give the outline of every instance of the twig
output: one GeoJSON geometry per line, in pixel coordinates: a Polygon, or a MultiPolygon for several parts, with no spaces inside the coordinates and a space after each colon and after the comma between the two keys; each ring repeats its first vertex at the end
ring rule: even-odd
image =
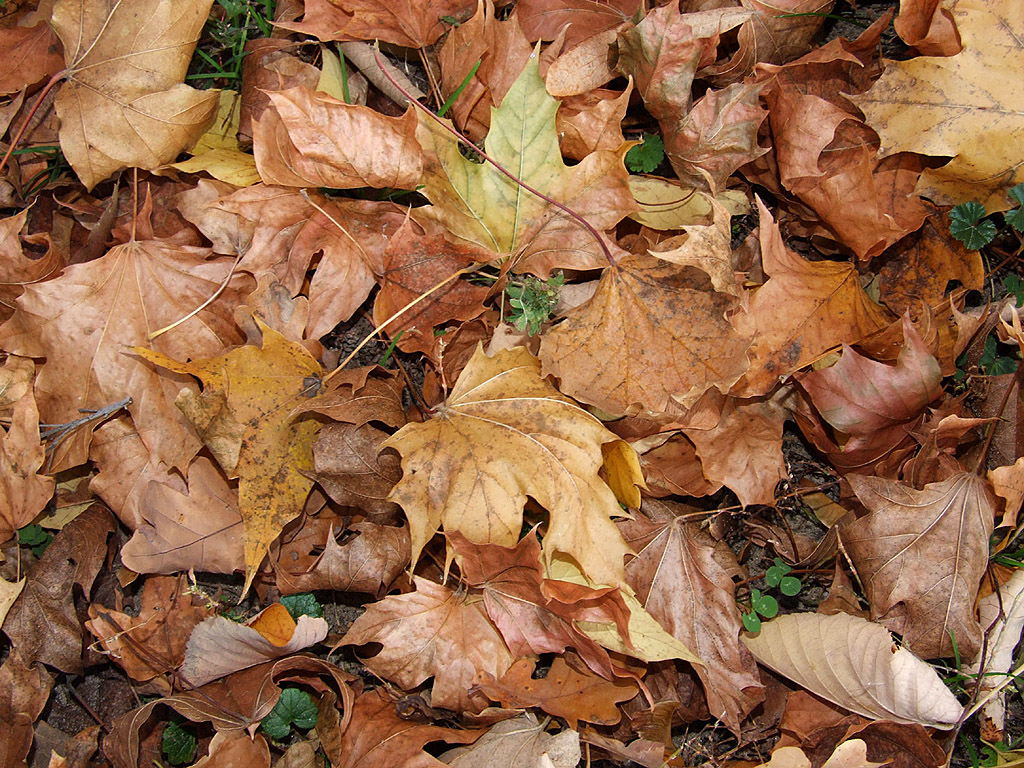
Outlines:
{"type": "Polygon", "coordinates": [[[120,401],[98,409],[80,409],[78,411],[87,415],[73,421],[54,425],[42,425],[46,427],[40,432],[40,440],[53,440],[46,450],[50,460],[52,460],[53,453],[61,442],[78,428],[87,424],[104,420],[118,411],[131,405],[133,401],[130,396],[120,401]]]}
{"type": "Polygon", "coordinates": [[[389,62],[375,55],[374,49],[369,43],[361,41],[339,42],[339,48],[348,60],[352,62],[368,80],[397,105],[407,107],[410,101],[414,102],[426,96],[404,73],[389,62]]]}

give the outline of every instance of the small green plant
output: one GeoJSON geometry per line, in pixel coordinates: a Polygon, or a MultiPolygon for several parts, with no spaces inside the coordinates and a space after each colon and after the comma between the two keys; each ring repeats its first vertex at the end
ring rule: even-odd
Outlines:
{"type": "Polygon", "coordinates": [[[315,618],[319,618],[323,616],[323,607],[312,593],[302,593],[283,597],[280,601],[282,605],[286,608],[293,619],[296,620],[303,615],[308,615],[315,618]]]}
{"type": "Polygon", "coordinates": [[[197,47],[190,72],[185,79],[198,83],[220,81],[214,84],[240,91],[242,67],[246,42],[254,37],[271,37],[276,0],[217,0],[218,9],[211,15],[204,28],[200,43],[197,47]]]}
{"type": "Polygon", "coordinates": [[[180,766],[190,764],[194,761],[197,749],[197,739],[190,731],[185,729],[179,722],[171,721],[164,727],[161,738],[161,750],[169,765],[180,766]]]}
{"type": "Polygon", "coordinates": [[[300,730],[309,730],[317,724],[318,711],[315,703],[309,693],[297,688],[285,688],[270,714],[265,717],[261,723],[260,728],[274,740],[280,741],[288,737],[293,725],[300,730]]]}
{"type": "Polygon", "coordinates": [[[21,545],[31,547],[33,554],[40,558],[55,537],[37,524],[30,524],[18,530],[18,540],[21,545]]]}
{"type": "MultiPolygon", "coordinates": [[[[779,608],[777,599],[771,595],[752,587],[750,597],[751,609],[742,613],[742,621],[745,628],[751,632],[758,632],[761,627],[761,620],[774,618],[778,613],[779,608]]],[[[791,575],[792,567],[776,556],[772,565],[767,570],[764,577],[766,585],[771,589],[777,589],[781,594],[791,597],[796,596],[803,588],[802,582],[796,577],[791,575]]]]}
{"type": "Polygon", "coordinates": [[[548,320],[558,301],[558,289],[564,284],[564,274],[556,273],[544,281],[529,275],[521,280],[510,281],[505,290],[512,308],[508,318],[515,327],[526,332],[532,336],[539,333],[544,322],[548,320]]]}
{"type": "Polygon", "coordinates": [[[630,148],[625,157],[625,164],[632,173],[651,173],[661,164],[665,157],[663,140],[657,134],[644,134],[642,144],[630,148]]]}
{"type": "MultiPolygon", "coordinates": [[[[949,213],[950,233],[970,250],[979,250],[990,244],[1001,229],[989,216],[984,205],[975,201],[971,201],[954,206],[949,213]]],[[[1008,195],[1017,206],[1006,211],[1002,215],[1004,227],[1008,226],[1018,233],[1024,232],[1024,184],[1019,184],[1008,190],[1008,195]]]]}

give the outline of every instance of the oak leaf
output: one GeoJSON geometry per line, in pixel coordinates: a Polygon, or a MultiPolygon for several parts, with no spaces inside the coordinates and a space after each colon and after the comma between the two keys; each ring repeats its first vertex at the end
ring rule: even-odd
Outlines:
{"type": "Polygon", "coordinates": [[[67,78],[56,97],[55,106],[61,122],[60,139],[62,151],[88,190],[125,166],[152,169],[174,160],[180,151],[196,142],[217,111],[218,92],[196,90],[183,84],[193,52],[212,5],[212,0],[142,0],[128,3],[109,0],[57,0],[50,21],[64,45],[67,78]]]}
{"type": "Polygon", "coordinates": [[[881,138],[883,155],[909,150],[927,155],[954,157],[943,167],[925,170],[916,191],[945,206],[979,200],[990,212],[1006,210],[1011,204],[1004,190],[1024,180],[1017,151],[1004,139],[1020,131],[1024,125],[1024,90],[1018,87],[1024,59],[1024,23],[1015,0],[960,0],[947,6],[961,38],[963,50],[955,56],[924,56],[887,64],[884,74],[868,92],[851,98],[881,138]]]}
{"type": "MultiPolygon", "coordinates": [[[[0,345],[9,352],[48,360],[40,368],[36,383],[36,396],[42,421],[55,425],[80,419],[83,410],[99,409],[130,396],[132,420],[148,450],[161,462],[184,468],[200,446],[172,402],[180,387],[128,353],[131,348],[142,345],[174,357],[212,355],[240,339],[230,314],[239,294],[231,286],[221,292],[217,301],[177,327],[150,342],[147,335],[177,321],[208,301],[228,275],[233,260],[225,258],[209,260],[209,249],[176,246],[157,240],[133,241],[110,248],[106,255],[89,263],[69,265],[58,278],[28,286],[18,301],[15,313],[0,329],[0,345]]],[[[93,433],[85,427],[60,444],[54,454],[54,471],[84,463],[93,433]]]]}
{"type": "Polygon", "coordinates": [[[673,402],[689,408],[711,387],[726,392],[749,367],[745,353],[750,343],[727,321],[726,312],[735,306],[735,298],[712,290],[709,279],[695,268],[677,265],[639,254],[621,259],[605,270],[593,299],[571,312],[563,322],[542,337],[541,350],[544,372],[557,376],[565,393],[610,413],[621,414],[640,404],[644,410],[667,411],[673,402]]]}
{"type": "Polygon", "coordinates": [[[904,723],[918,723],[941,729],[953,728],[963,709],[932,668],[906,648],[894,649],[893,638],[885,628],[864,619],[841,613],[830,616],[814,613],[787,614],[763,624],[758,636],[744,636],[744,642],[761,663],[814,693],[851,711],[869,718],[904,723]]]}
{"type": "Polygon", "coordinates": [[[443,586],[419,577],[413,577],[416,592],[388,597],[370,605],[352,625],[341,642],[347,645],[360,645],[371,642],[383,645],[380,653],[363,661],[370,670],[410,691],[433,675],[431,706],[459,711],[480,712],[487,704],[486,697],[471,690],[474,679],[483,671],[500,678],[512,664],[512,656],[497,630],[484,613],[481,598],[457,594],[443,586]]]}
{"type": "Polygon", "coordinates": [[[880,620],[903,637],[907,647],[926,659],[953,654],[953,636],[959,653],[971,659],[980,647],[982,632],[974,608],[980,582],[988,562],[988,544],[994,522],[995,499],[984,479],[963,471],[942,481],[928,484],[921,490],[883,478],[854,475],[846,476],[859,499],[871,512],[842,528],[841,537],[865,585],[873,619],[880,620]]]}
{"type": "MultiPolygon", "coordinates": [[[[421,117],[417,137],[424,151],[423,193],[433,205],[413,210],[414,219],[438,222],[450,232],[456,242],[465,241],[491,252],[493,259],[514,259],[517,269],[545,276],[554,268],[589,269],[606,265],[607,244],[566,213],[507,177],[488,163],[476,164],[462,155],[459,142],[432,119],[421,117]]],[[[489,156],[524,183],[573,210],[598,232],[612,228],[637,206],[629,192],[623,157],[625,146],[614,152],[599,149],[571,168],[563,163],[554,123],[558,102],[545,91],[534,55],[510,89],[494,114],[484,147],[489,156]]]]}
{"type": "MultiPolygon", "coordinates": [[[[624,584],[623,556],[629,551],[610,518],[622,514],[614,493],[598,474],[604,462],[602,446],[619,440],[601,422],[559,392],[540,375],[540,363],[525,348],[517,347],[488,357],[479,347],[455,384],[447,401],[436,409],[436,417],[424,423],[408,424],[383,444],[402,453],[403,476],[390,497],[404,508],[411,525],[413,565],[427,542],[443,524],[445,530],[457,530],[474,542],[512,546],[519,540],[527,495],[533,498],[550,513],[550,525],[543,544],[546,562],[559,551],[577,559],[586,574],[607,585],[624,584]]],[[[642,484],[638,462],[633,464],[622,486],[642,484]]]]}
{"type": "Polygon", "coordinates": [[[784,245],[777,225],[764,205],[758,200],[762,260],[769,280],[752,294],[747,311],[734,318],[736,328],[753,340],[749,352],[750,368],[730,391],[741,398],[765,394],[782,379],[811,362],[828,349],[843,343],[852,344],[889,325],[886,311],[872,301],[861,288],[855,268],[849,264],[827,261],[813,262],[803,259],[784,245]]]}
{"type": "Polygon", "coordinates": [[[140,348],[135,350],[141,357],[173,372],[197,376],[204,384],[201,394],[190,387],[183,388],[177,402],[229,477],[239,477],[239,509],[244,522],[244,556],[246,575],[243,593],[247,592],[269,546],[287,522],[299,515],[313,481],[305,474],[313,469],[312,444],[320,425],[309,419],[292,420],[292,411],[305,398],[318,393],[322,371],[318,362],[300,345],[289,341],[262,323],[263,347],[242,346],[218,357],[179,362],[167,356],[140,348]]]}
{"type": "Polygon", "coordinates": [[[566,719],[570,729],[577,730],[579,720],[604,725],[614,725],[620,721],[621,713],[615,704],[635,697],[639,691],[635,682],[624,680],[610,681],[569,665],[565,656],[556,656],[545,677],[533,678],[535,662],[529,659],[518,659],[499,680],[483,674],[475,686],[490,698],[501,702],[503,707],[524,708],[538,706],[548,714],[566,719]]]}
{"type": "Polygon", "coordinates": [[[696,652],[705,664],[694,666],[702,681],[711,714],[721,719],[733,732],[738,732],[742,720],[765,697],[753,657],[739,641],[741,622],[734,595],[733,578],[740,570],[734,555],[724,543],[716,541],[696,523],[686,523],[674,517],[668,504],[647,501],[644,508],[649,514],[652,509],[657,513],[654,520],[642,516],[620,523],[620,529],[638,553],[627,565],[627,576],[641,603],[673,636],[696,652]]]}

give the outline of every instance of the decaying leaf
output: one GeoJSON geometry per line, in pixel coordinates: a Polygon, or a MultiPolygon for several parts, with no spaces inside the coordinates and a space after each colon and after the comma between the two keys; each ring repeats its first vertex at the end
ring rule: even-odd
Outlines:
{"type": "Polygon", "coordinates": [[[284,525],[299,514],[313,481],[306,475],[313,470],[312,444],[320,425],[309,419],[292,420],[292,412],[304,398],[319,394],[322,368],[305,348],[288,340],[260,322],[263,338],[262,348],[249,345],[237,348],[220,357],[180,362],[161,354],[136,347],[136,353],[159,366],[178,373],[195,375],[205,384],[201,394],[186,386],[176,402],[229,476],[239,478],[239,508],[244,524],[244,555],[246,575],[243,591],[247,592],[271,542],[277,537],[284,525]]]}
{"type": "Polygon", "coordinates": [[[532,713],[527,712],[517,717],[497,723],[471,746],[451,749],[441,755],[440,759],[453,768],[576,768],[582,757],[579,734],[572,730],[564,730],[551,735],[532,713]]]}
{"type": "Polygon", "coordinates": [[[180,151],[196,142],[217,111],[218,92],[197,90],[182,84],[199,34],[212,6],[212,0],[146,0],[127,2],[108,0],[59,0],[55,3],[51,22],[63,44],[68,76],[55,101],[61,124],[61,148],[88,190],[122,168],[135,166],[149,170],[174,160],[180,151]]]}
{"type": "Polygon", "coordinates": [[[759,662],[816,694],[846,709],[869,718],[889,720],[899,723],[918,723],[940,729],[952,728],[962,712],[961,706],[933,669],[906,648],[894,649],[892,636],[880,625],[846,614],[825,615],[813,613],[800,613],[781,616],[763,624],[758,636],[744,636],[744,642],[759,662]]]}
{"type": "MultiPolygon", "coordinates": [[[[422,424],[408,424],[383,444],[402,453],[403,476],[390,497],[403,507],[411,525],[413,563],[439,527],[460,532],[472,541],[512,546],[519,540],[527,494],[550,513],[550,527],[543,543],[547,562],[559,551],[575,558],[587,574],[602,584],[624,585],[623,557],[629,550],[610,518],[622,512],[610,487],[597,475],[604,462],[601,446],[619,440],[594,417],[562,395],[540,376],[540,363],[525,348],[517,347],[488,357],[479,347],[434,418],[422,424]]],[[[621,479],[622,487],[642,484],[638,461],[628,467],[629,475],[621,479]]]]}

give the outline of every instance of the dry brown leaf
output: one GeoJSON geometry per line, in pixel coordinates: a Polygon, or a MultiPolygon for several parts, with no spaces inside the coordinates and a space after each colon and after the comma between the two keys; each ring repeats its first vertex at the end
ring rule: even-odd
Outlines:
{"type": "Polygon", "coordinates": [[[417,120],[411,108],[400,118],[389,117],[363,106],[352,105],[305,87],[296,87],[283,91],[269,93],[272,108],[263,112],[254,128],[254,150],[259,174],[265,183],[297,187],[357,188],[367,186],[381,188],[414,189],[422,174],[421,150],[415,139],[417,120]]]}
{"type": "Polygon", "coordinates": [[[825,615],[813,613],[787,614],[764,623],[758,636],[744,636],[743,640],[759,662],[810,691],[851,711],[869,718],[904,723],[917,723],[940,729],[952,729],[962,711],[961,706],[933,669],[906,648],[894,649],[892,636],[880,625],[846,614],[825,615]]]}
{"type": "MultiPolygon", "coordinates": [[[[594,417],[563,395],[540,376],[540,362],[521,346],[489,357],[479,347],[434,419],[421,424],[408,424],[383,444],[402,453],[403,477],[390,497],[404,508],[411,525],[413,563],[439,527],[459,531],[472,541],[512,546],[519,540],[527,494],[550,513],[550,526],[543,545],[547,563],[558,552],[570,554],[597,583],[624,585],[623,557],[629,550],[610,518],[622,514],[614,493],[597,474],[605,462],[601,447],[619,440],[594,417]]],[[[634,462],[620,484],[623,488],[643,483],[634,453],[634,462]]]]}
{"type": "Polygon", "coordinates": [[[359,425],[331,423],[323,427],[313,447],[314,469],[312,476],[333,500],[340,504],[359,508],[376,520],[393,518],[398,509],[387,497],[402,475],[400,460],[391,452],[377,453],[381,445],[388,438],[388,434],[368,424],[359,425]]]}
{"type": "Polygon", "coordinates": [[[74,586],[78,585],[88,595],[95,579],[104,564],[106,553],[106,540],[114,527],[114,518],[102,505],[96,504],[69,524],[62,530],[27,574],[27,583],[9,611],[3,625],[3,631],[24,660],[29,663],[43,662],[65,672],[78,673],[83,671],[83,631],[75,608],[74,586]]]}
{"type": "Polygon", "coordinates": [[[50,21],[64,45],[67,78],[54,102],[61,122],[60,140],[63,152],[88,190],[123,167],[154,168],[173,161],[179,152],[197,141],[217,111],[218,91],[199,91],[183,84],[195,46],[212,5],[212,0],[57,0],[50,21]]]}
{"type": "Polygon", "coordinates": [[[865,586],[873,619],[884,621],[892,630],[900,633],[909,648],[926,659],[953,654],[953,636],[960,654],[971,659],[980,647],[982,629],[973,610],[981,578],[988,563],[989,537],[993,531],[995,499],[985,480],[973,474],[960,472],[941,482],[930,483],[921,490],[883,478],[854,475],[846,476],[859,499],[872,512],[843,527],[841,537],[865,586]]]}
{"type": "Polygon", "coordinates": [[[0,625],[1,627],[11,607],[23,589],[28,578],[22,577],[19,581],[15,582],[8,581],[0,576],[0,625]]]}
{"type": "Polygon", "coordinates": [[[894,28],[903,41],[917,50],[921,56],[953,56],[960,52],[962,48],[960,36],[952,13],[945,6],[942,0],[904,0],[900,5],[899,12],[894,22],[894,28]]]}
{"type": "Polygon", "coordinates": [[[210,573],[231,573],[244,567],[241,534],[243,520],[238,508],[237,491],[230,487],[223,474],[210,459],[199,455],[189,467],[187,493],[169,485],[150,480],[141,495],[140,508],[144,522],[138,526],[133,536],[121,549],[122,564],[136,572],[169,574],[191,570],[210,573]]]}
{"type": "Polygon", "coordinates": [[[556,127],[563,156],[576,160],[581,160],[591,153],[600,150],[614,151],[620,147],[625,140],[622,133],[622,124],[633,88],[630,83],[622,93],[599,89],[574,97],[564,99],[556,115],[556,127]]]}
{"type": "Polygon", "coordinates": [[[48,503],[53,495],[55,486],[54,478],[39,474],[46,458],[46,452],[40,441],[38,412],[32,391],[27,391],[14,405],[10,421],[0,442],[0,543],[14,537],[15,531],[32,522],[48,503]]]}
{"type": "Polygon", "coordinates": [[[815,359],[830,348],[844,343],[852,344],[890,324],[886,311],[870,299],[860,286],[855,268],[848,264],[828,261],[813,262],[803,259],[784,245],[777,225],[759,199],[760,241],[764,269],[770,279],[753,293],[747,311],[733,319],[740,332],[753,340],[749,352],[750,368],[733,388],[731,394],[742,397],[761,395],[771,390],[778,382],[815,359]]]}
{"type": "Polygon", "coordinates": [[[452,17],[464,20],[474,4],[474,0],[404,0],[385,4],[370,0],[307,0],[304,4],[305,12],[301,22],[280,23],[282,27],[297,32],[312,35],[323,41],[379,40],[410,48],[423,48],[437,41],[447,29],[444,19],[452,17]]]}
{"type": "Polygon", "coordinates": [[[216,731],[207,748],[207,754],[192,764],[196,768],[224,768],[228,766],[245,766],[249,768],[270,768],[271,763],[269,746],[261,733],[251,736],[243,731],[216,731]]]}
{"type": "Polygon", "coordinates": [[[0,29],[0,49],[5,53],[5,67],[0,76],[0,94],[7,95],[16,93],[26,86],[34,86],[61,70],[64,64],[58,40],[51,26],[43,20],[29,26],[16,25],[0,29]]]}
{"type": "Polygon", "coordinates": [[[963,50],[955,56],[924,56],[888,64],[882,76],[868,92],[851,98],[865,114],[867,123],[880,134],[883,155],[907,150],[927,155],[954,157],[950,163],[924,172],[916,191],[942,205],[953,205],[969,201],[980,201],[989,212],[1006,210],[1012,203],[1004,191],[1024,179],[1017,151],[1004,138],[1021,131],[1024,91],[1018,87],[1024,52],[1020,42],[1024,32],[1024,23],[1015,0],[958,0],[948,6],[963,43],[963,50]]]}
{"type": "Polygon", "coordinates": [[[222,616],[213,616],[201,622],[192,632],[188,640],[181,669],[182,676],[194,686],[200,686],[244,669],[295,653],[324,640],[328,632],[328,625],[325,619],[302,615],[297,622],[292,620],[286,608],[278,602],[273,604],[243,625],[222,616]]]}
{"type": "Polygon", "coordinates": [[[582,757],[579,735],[574,730],[563,730],[553,734],[547,732],[544,724],[540,723],[532,713],[526,712],[517,717],[502,721],[493,726],[470,747],[457,747],[441,754],[440,759],[452,768],[576,768],[582,757]]]}
{"type": "Polygon", "coordinates": [[[306,473],[313,470],[312,445],[320,425],[308,418],[292,419],[292,411],[306,398],[318,396],[321,385],[322,368],[303,346],[290,341],[260,322],[263,339],[262,347],[244,345],[216,358],[194,358],[186,363],[150,350],[135,348],[136,354],[174,373],[194,375],[205,384],[201,393],[186,385],[175,401],[229,477],[239,477],[239,510],[244,522],[244,555],[246,576],[243,592],[247,592],[271,542],[279,535],[284,525],[299,515],[313,482],[306,473]]]}
{"type": "MultiPolygon", "coordinates": [[[[0,344],[10,352],[48,360],[40,367],[36,382],[36,396],[42,422],[60,424],[80,419],[83,409],[101,409],[130,396],[132,420],[148,450],[158,461],[184,469],[200,445],[173,403],[181,382],[164,377],[129,352],[132,347],[146,346],[176,358],[217,354],[228,344],[241,340],[230,315],[239,293],[230,286],[220,294],[218,301],[167,333],[149,342],[148,334],[176,322],[206,302],[228,275],[233,260],[225,258],[210,259],[210,249],[182,247],[151,239],[117,245],[96,261],[69,266],[55,279],[27,286],[13,317],[0,328],[0,344]]],[[[53,468],[54,472],[84,463],[93,432],[86,426],[56,447],[53,468]]]]}
{"type": "Polygon", "coordinates": [[[999,523],[1000,527],[1016,528],[1017,517],[1024,502],[1024,457],[1020,457],[1014,464],[1000,467],[988,471],[987,475],[996,494],[1005,500],[1002,517],[999,523]]]}
{"type": "Polygon", "coordinates": [[[688,408],[713,386],[725,393],[748,368],[745,353],[750,341],[737,333],[725,316],[736,300],[711,289],[708,278],[696,269],[664,262],[660,257],[627,256],[606,269],[593,299],[568,314],[566,320],[542,337],[541,352],[545,373],[558,377],[565,392],[610,413],[621,414],[640,404],[644,410],[667,411],[674,402],[688,408]]]}
{"type": "Polygon", "coordinates": [[[480,598],[453,592],[445,587],[419,577],[413,577],[416,589],[413,593],[388,597],[367,607],[366,611],[353,623],[342,642],[348,645],[380,643],[383,647],[380,653],[362,662],[375,673],[410,691],[433,675],[431,706],[461,711],[479,712],[487,706],[487,698],[470,688],[478,674],[486,672],[497,678],[502,676],[512,663],[512,657],[501,636],[485,614],[480,598]]]}
{"type": "Polygon", "coordinates": [[[639,691],[635,681],[629,680],[608,681],[588,671],[575,668],[566,662],[566,656],[556,656],[545,676],[540,678],[534,678],[535,662],[529,659],[518,659],[498,681],[486,673],[480,675],[475,687],[507,708],[527,708],[537,706],[549,714],[564,718],[571,729],[577,730],[579,720],[605,725],[614,725],[620,721],[621,713],[616,705],[637,695],[639,691]]]}
{"type": "Polygon", "coordinates": [[[0,758],[6,767],[24,766],[32,744],[35,723],[47,702],[54,681],[42,664],[28,665],[15,650],[11,652],[0,668],[0,722],[5,723],[0,735],[0,758]]]}

